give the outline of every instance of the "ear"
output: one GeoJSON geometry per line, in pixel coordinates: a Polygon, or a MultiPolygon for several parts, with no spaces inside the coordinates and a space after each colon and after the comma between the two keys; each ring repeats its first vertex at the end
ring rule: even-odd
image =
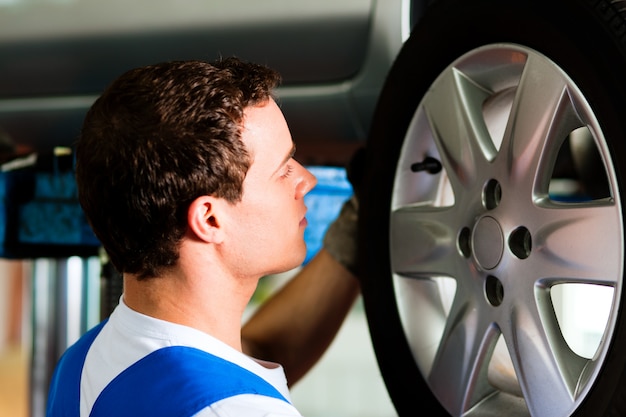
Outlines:
{"type": "Polygon", "coordinates": [[[190,205],[187,213],[188,221],[188,227],[199,239],[209,243],[221,243],[223,240],[223,229],[221,228],[219,208],[222,206],[220,200],[210,196],[202,196],[195,199],[190,205]]]}

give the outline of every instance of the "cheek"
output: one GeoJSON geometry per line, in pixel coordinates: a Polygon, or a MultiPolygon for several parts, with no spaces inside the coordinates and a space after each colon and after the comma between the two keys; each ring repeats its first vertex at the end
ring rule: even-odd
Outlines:
{"type": "Polygon", "coordinates": [[[279,182],[266,187],[263,194],[262,201],[259,201],[259,204],[268,209],[276,210],[285,214],[285,215],[292,209],[295,198],[297,184],[292,181],[284,180],[286,181],[279,182]]]}
{"type": "Polygon", "coordinates": [[[246,193],[242,202],[245,207],[246,215],[254,218],[260,223],[276,222],[280,223],[284,223],[293,217],[293,213],[297,211],[295,202],[296,200],[296,187],[301,186],[294,180],[285,179],[283,180],[260,184],[254,184],[254,186],[248,188],[246,193]]]}

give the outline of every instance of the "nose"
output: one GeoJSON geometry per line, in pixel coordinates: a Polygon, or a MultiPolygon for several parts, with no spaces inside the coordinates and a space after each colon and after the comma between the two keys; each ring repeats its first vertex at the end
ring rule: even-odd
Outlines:
{"type": "Polygon", "coordinates": [[[299,181],[296,187],[296,199],[302,198],[309,192],[314,188],[317,183],[317,178],[307,169],[298,163],[298,167],[303,172],[299,176],[299,181]]]}

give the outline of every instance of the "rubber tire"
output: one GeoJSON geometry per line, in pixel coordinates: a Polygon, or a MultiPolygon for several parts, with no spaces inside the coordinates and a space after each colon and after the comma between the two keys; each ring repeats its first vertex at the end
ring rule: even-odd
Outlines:
{"type": "MultiPolygon", "coordinates": [[[[626,118],[623,113],[626,108],[626,2],[601,0],[535,0],[515,1],[493,0],[440,0],[431,5],[403,47],[388,76],[375,112],[367,145],[368,153],[360,208],[359,231],[362,244],[359,251],[363,298],[371,336],[378,363],[388,391],[399,416],[415,416],[426,410],[428,416],[445,416],[449,415],[431,392],[414,361],[402,329],[396,303],[391,275],[389,225],[388,219],[395,171],[406,131],[419,103],[433,81],[448,65],[468,51],[487,44],[505,42],[519,44],[539,51],[560,66],[575,82],[592,106],[606,136],[619,187],[622,191],[626,186],[626,118]]],[[[602,371],[591,391],[572,416],[626,416],[626,319],[624,309],[620,307],[613,339],[602,371]]],[[[626,192],[621,192],[622,201],[626,192]]]]}

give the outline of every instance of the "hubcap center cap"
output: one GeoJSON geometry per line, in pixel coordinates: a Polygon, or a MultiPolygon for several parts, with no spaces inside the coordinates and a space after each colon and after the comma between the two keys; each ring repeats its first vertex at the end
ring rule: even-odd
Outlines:
{"type": "Polygon", "coordinates": [[[474,250],[475,259],[482,268],[488,270],[495,268],[501,260],[504,248],[504,239],[502,230],[499,224],[493,217],[485,216],[478,221],[475,225],[472,236],[472,246],[474,250]]]}

